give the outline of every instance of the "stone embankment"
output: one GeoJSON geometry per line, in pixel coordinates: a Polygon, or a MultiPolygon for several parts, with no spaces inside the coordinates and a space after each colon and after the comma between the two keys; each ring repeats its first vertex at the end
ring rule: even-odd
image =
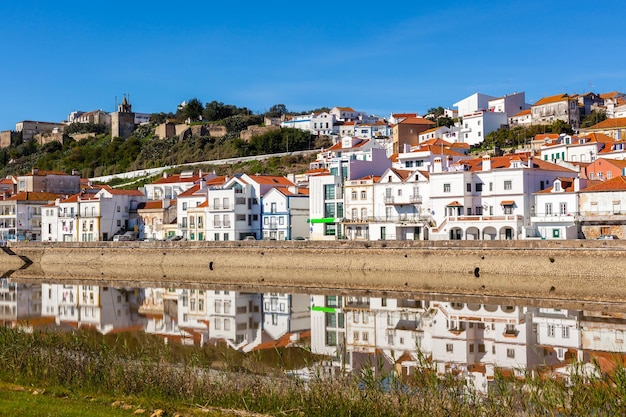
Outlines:
{"type": "Polygon", "coordinates": [[[412,242],[400,241],[396,242],[241,241],[237,242],[104,242],[82,243],[17,243],[0,253],[0,272],[14,281],[88,281],[97,284],[183,286],[218,285],[246,289],[275,287],[289,289],[293,292],[314,290],[328,292],[359,290],[377,292],[427,293],[484,297],[518,297],[563,300],[582,300],[616,302],[626,302],[626,246],[619,241],[580,241],[412,242]]]}
{"type": "Polygon", "coordinates": [[[19,282],[34,281],[91,281],[95,284],[130,285],[139,283],[170,287],[225,286],[245,289],[278,287],[297,292],[365,290],[375,292],[461,294],[479,297],[517,297],[565,300],[570,299],[626,303],[626,241],[578,241],[467,241],[415,242],[411,241],[341,242],[300,241],[172,242],[20,243],[9,248],[15,255],[0,251],[0,272],[19,282]],[[33,263],[24,268],[24,259],[33,263]]]}

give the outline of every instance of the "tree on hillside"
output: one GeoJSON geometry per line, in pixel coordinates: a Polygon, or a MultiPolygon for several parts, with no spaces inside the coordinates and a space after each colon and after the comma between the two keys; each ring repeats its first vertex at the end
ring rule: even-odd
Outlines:
{"type": "Polygon", "coordinates": [[[435,119],[444,115],[445,111],[445,109],[441,106],[437,106],[439,107],[434,107],[427,110],[427,115],[429,116],[428,118],[434,121],[435,119]]]}
{"type": "Polygon", "coordinates": [[[272,106],[271,106],[269,110],[265,115],[268,117],[272,117],[276,118],[288,113],[288,111],[285,105],[283,104],[276,104],[272,106]]]}
{"type": "Polygon", "coordinates": [[[592,126],[603,121],[607,119],[606,112],[603,110],[594,110],[588,115],[584,117],[581,123],[581,128],[584,128],[592,126]]]}
{"type": "Polygon", "coordinates": [[[197,121],[200,120],[203,113],[204,106],[200,100],[196,98],[192,98],[184,105],[180,107],[179,111],[180,115],[183,120],[197,121]]]}

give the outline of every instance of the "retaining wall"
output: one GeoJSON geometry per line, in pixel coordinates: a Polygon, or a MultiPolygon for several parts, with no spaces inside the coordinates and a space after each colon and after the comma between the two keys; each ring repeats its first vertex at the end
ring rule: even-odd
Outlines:
{"type": "MultiPolygon", "coordinates": [[[[10,266],[12,280],[86,280],[104,283],[146,283],[178,287],[213,284],[238,287],[242,289],[257,287],[278,287],[301,291],[309,290],[340,291],[352,289],[379,291],[400,291],[416,293],[466,294],[478,296],[501,296],[559,299],[626,301],[626,248],[621,242],[579,241],[415,242],[334,242],[301,241],[295,242],[260,241],[241,241],[237,242],[131,242],[57,243],[23,243],[10,246],[13,252],[34,262],[24,270],[10,266]]],[[[0,252],[1,265],[16,264],[15,256],[0,252]]]]}

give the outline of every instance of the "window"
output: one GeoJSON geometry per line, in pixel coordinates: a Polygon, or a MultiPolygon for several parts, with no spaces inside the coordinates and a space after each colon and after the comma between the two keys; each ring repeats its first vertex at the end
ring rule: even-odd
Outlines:
{"type": "Polygon", "coordinates": [[[515,350],[511,348],[508,348],[507,351],[507,358],[515,358],[515,350]]]}
{"type": "Polygon", "coordinates": [[[560,214],[562,215],[566,215],[567,213],[567,203],[563,202],[561,202],[559,206],[560,206],[560,214]]]}
{"type": "Polygon", "coordinates": [[[183,202],[182,206],[182,210],[185,211],[187,210],[187,207],[188,203],[187,202],[183,202]]]}
{"type": "Polygon", "coordinates": [[[470,183],[466,183],[466,191],[471,193],[472,189],[472,184],[470,183]]]}
{"type": "Polygon", "coordinates": [[[284,218],[283,216],[279,216],[278,221],[279,219],[279,225],[284,225],[284,218]]]}
{"type": "Polygon", "coordinates": [[[552,232],[552,237],[555,238],[560,238],[560,229],[553,229],[552,232]]]}
{"type": "Polygon", "coordinates": [[[552,207],[552,203],[546,203],[545,205],[545,209],[546,215],[552,215],[553,213],[552,207]]]}
{"type": "Polygon", "coordinates": [[[481,183],[476,183],[475,186],[475,191],[478,192],[482,192],[483,184],[481,183]]]}
{"type": "Polygon", "coordinates": [[[485,345],[486,344],[480,343],[478,346],[478,352],[480,353],[484,353],[486,352],[485,345]]]}
{"type": "Polygon", "coordinates": [[[273,202],[271,204],[271,211],[269,211],[273,214],[276,213],[276,204],[277,203],[273,202]]]}
{"type": "Polygon", "coordinates": [[[469,353],[474,353],[474,343],[470,343],[469,346],[469,353]]]}
{"type": "Polygon", "coordinates": [[[359,333],[358,331],[354,331],[353,336],[353,338],[355,342],[359,340],[359,333]]]}
{"type": "Polygon", "coordinates": [[[510,180],[505,180],[504,183],[504,190],[512,190],[512,181],[510,180]]]}
{"type": "Polygon", "coordinates": [[[489,191],[492,192],[493,190],[493,184],[491,181],[489,184],[489,191]]]}
{"type": "Polygon", "coordinates": [[[568,326],[563,326],[562,329],[562,336],[564,339],[568,339],[570,336],[570,330],[568,326]]]}
{"type": "Polygon", "coordinates": [[[513,206],[511,205],[507,205],[503,206],[504,215],[509,215],[513,214],[513,206]]]}
{"type": "Polygon", "coordinates": [[[367,197],[367,192],[365,191],[361,191],[361,200],[365,200],[367,197]]]}
{"type": "Polygon", "coordinates": [[[482,216],[483,212],[481,211],[483,211],[483,207],[482,206],[479,206],[475,207],[475,214],[478,216],[482,216]]]}
{"type": "Polygon", "coordinates": [[[451,353],[453,352],[453,344],[451,343],[447,343],[446,346],[446,352],[451,353]]]}
{"type": "Polygon", "coordinates": [[[324,190],[324,195],[325,199],[335,199],[335,185],[333,184],[326,184],[324,190]]]}
{"type": "Polygon", "coordinates": [[[368,342],[369,338],[369,333],[367,332],[363,332],[362,335],[362,339],[364,342],[368,342]]]}
{"type": "Polygon", "coordinates": [[[447,193],[451,192],[451,185],[450,183],[446,183],[444,184],[443,185],[443,192],[447,193]]]}
{"type": "Polygon", "coordinates": [[[355,190],[354,189],[351,193],[351,199],[353,200],[357,200],[357,191],[355,190]]]}
{"type": "Polygon", "coordinates": [[[547,326],[547,336],[550,337],[555,337],[555,325],[550,324],[550,325],[547,326]]]}

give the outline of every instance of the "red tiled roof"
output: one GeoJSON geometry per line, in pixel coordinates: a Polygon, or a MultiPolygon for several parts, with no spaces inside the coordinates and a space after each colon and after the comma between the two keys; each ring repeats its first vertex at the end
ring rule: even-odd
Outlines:
{"type": "Polygon", "coordinates": [[[445,207],[462,207],[463,205],[458,202],[459,201],[454,201],[450,203],[445,207]]]}
{"type": "Polygon", "coordinates": [[[259,175],[254,175],[249,177],[259,184],[271,185],[275,185],[294,186],[293,182],[286,178],[281,176],[259,175]]]}
{"type": "Polygon", "coordinates": [[[505,206],[511,206],[515,204],[515,201],[513,200],[503,200],[500,204],[500,205],[505,206]]]}
{"type": "Polygon", "coordinates": [[[361,139],[359,138],[356,144],[355,144],[350,147],[346,148],[342,147],[342,142],[338,142],[326,150],[329,151],[341,151],[347,149],[354,149],[359,148],[371,141],[368,139],[361,139]]]}
{"type": "Polygon", "coordinates": [[[181,197],[189,197],[193,196],[195,192],[196,192],[200,189],[200,185],[198,184],[196,184],[191,187],[178,195],[179,199],[181,197]]]}

